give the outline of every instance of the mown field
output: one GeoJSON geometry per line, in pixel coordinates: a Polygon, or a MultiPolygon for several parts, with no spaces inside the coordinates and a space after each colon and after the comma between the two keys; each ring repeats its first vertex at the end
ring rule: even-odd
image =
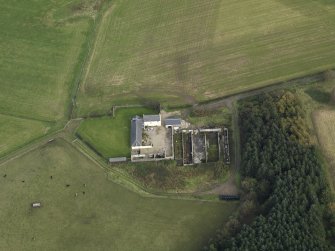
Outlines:
{"type": "Polygon", "coordinates": [[[68,9],[73,0],[65,0],[48,2],[41,0],[25,2],[19,1],[1,1],[0,20],[0,28],[2,32],[0,40],[0,52],[1,56],[0,63],[0,113],[24,116],[30,118],[37,118],[52,121],[62,118],[66,110],[74,80],[75,70],[79,65],[80,57],[90,24],[89,18],[65,19],[75,15],[75,10],[66,17],[57,18],[58,13],[68,9]]]}
{"type": "Polygon", "coordinates": [[[117,0],[106,15],[98,34],[92,55],[86,67],[86,73],[83,77],[78,100],[78,114],[86,114],[92,111],[101,111],[109,109],[112,104],[141,102],[145,99],[162,102],[171,106],[216,98],[225,95],[259,87],[297,76],[308,74],[335,66],[335,4],[328,0],[309,1],[297,0],[292,1],[282,0],[240,0],[177,0],[163,1],[147,0],[141,1],[117,0]]]}
{"type": "Polygon", "coordinates": [[[78,128],[77,133],[84,142],[86,143],[105,158],[114,157],[130,157],[130,140],[131,122],[131,118],[137,115],[141,116],[144,114],[153,114],[158,113],[153,110],[148,108],[143,108],[133,108],[117,109],[116,111],[115,118],[109,117],[96,118],[88,119],[82,122],[78,128]]]}
{"type": "Polygon", "coordinates": [[[197,201],[189,201],[168,199],[146,198],[131,192],[108,180],[105,172],[82,155],[74,148],[63,141],[57,140],[24,156],[0,166],[0,245],[2,250],[130,250],[171,250],[200,250],[214,233],[216,228],[236,209],[236,203],[212,203],[197,201]],[[30,204],[35,201],[42,202],[42,207],[38,209],[32,209],[30,204]]]}

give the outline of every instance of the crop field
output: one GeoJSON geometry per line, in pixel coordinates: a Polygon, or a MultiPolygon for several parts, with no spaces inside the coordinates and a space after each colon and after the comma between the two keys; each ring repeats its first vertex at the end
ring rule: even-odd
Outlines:
{"type": "Polygon", "coordinates": [[[0,0],[0,28],[1,32],[0,43],[0,114],[6,114],[24,116],[24,117],[52,121],[63,118],[68,107],[71,90],[75,80],[75,72],[77,72],[83,57],[82,52],[91,23],[89,18],[73,10],[68,12],[64,10],[71,10],[70,4],[78,1],[71,0],[49,1],[40,0],[32,1],[10,1],[0,0]],[[61,16],[60,13],[67,13],[61,16]]]}
{"type": "Polygon", "coordinates": [[[217,203],[141,197],[108,180],[105,172],[64,141],[57,140],[49,144],[17,159],[0,166],[0,245],[2,250],[136,250],[141,251],[160,250],[200,250],[214,233],[216,228],[236,209],[237,203],[217,203]],[[41,202],[42,208],[31,208],[31,202],[41,202]]]}
{"type": "Polygon", "coordinates": [[[335,67],[335,4],[328,0],[310,1],[296,0],[292,1],[284,0],[172,0],[166,1],[146,0],[140,1],[116,0],[104,17],[96,42],[82,81],[77,102],[79,114],[86,114],[92,111],[109,109],[112,104],[125,103],[139,103],[145,99],[160,102],[171,106],[216,98],[222,96],[259,87],[291,78],[335,67]]]}
{"type": "Polygon", "coordinates": [[[144,114],[151,114],[156,112],[152,110],[147,108],[128,108],[124,109],[118,109],[116,112],[115,118],[107,117],[100,118],[88,119],[82,122],[77,132],[79,134],[83,141],[87,143],[92,147],[105,158],[112,157],[118,157],[122,156],[126,157],[130,157],[130,136],[131,118],[136,115],[142,116],[144,114]]]}
{"type": "Polygon", "coordinates": [[[4,155],[18,147],[38,137],[45,135],[51,128],[50,123],[32,120],[28,120],[9,116],[3,115],[0,114],[0,157],[4,156],[4,155]]]}
{"type": "Polygon", "coordinates": [[[322,147],[329,164],[330,170],[330,175],[333,180],[333,191],[335,191],[335,110],[319,110],[314,113],[314,122],[320,145],[322,147]]]}

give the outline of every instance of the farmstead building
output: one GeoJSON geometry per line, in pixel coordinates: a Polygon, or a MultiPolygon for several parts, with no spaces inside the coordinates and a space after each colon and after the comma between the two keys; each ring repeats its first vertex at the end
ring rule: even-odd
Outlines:
{"type": "Polygon", "coordinates": [[[154,127],[161,126],[161,115],[159,114],[157,115],[143,115],[144,127],[154,127]]]}
{"type": "Polygon", "coordinates": [[[142,133],[143,123],[143,119],[138,116],[135,117],[131,119],[131,145],[132,149],[140,149],[142,145],[142,133]]]}
{"type": "Polygon", "coordinates": [[[165,126],[166,128],[171,127],[175,129],[177,129],[181,127],[181,119],[179,118],[169,118],[165,119],[165,126]]]}

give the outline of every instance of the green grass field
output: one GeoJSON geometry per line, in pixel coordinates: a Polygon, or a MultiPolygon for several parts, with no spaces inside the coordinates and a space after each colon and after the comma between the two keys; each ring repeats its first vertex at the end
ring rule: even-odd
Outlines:
{"type": "Polygon", "coordinates": [[[128,0],[116,0],[105,16],[99,31],[92,55],[86,67],[86,72],[82,80],[79,97],[77,101],[79,114],[86,114],[92,111],[107,110],[112,104],[125,103],[138,103],[146,99],[173,105],[211,99],[221,96],[263,86],[276,82],[330,68],[335,66],[335,5],[329,0],[310,1],[296,0],[271,0],[267,1],[259,0],[175,0],[165,1],[145,0],[136,2],[128,0]]]}
{"type": "Polygon", "coordinates": [[[115,116],[115,118],[108,117],[89,119],[83,121],[77,131],[81,138],[98,152],[105,158],[112,157],[119,157],[121,156],[130,157],[130,134],[131,118],[136,115],[142,116],[144,114],[152,114],[156,113],[154,110],[146,108],[128,108],[124,109],[117,109],[115,116]]]}
{"type": "Polygon", "coordinates": [[[71,0],[49,1],[38,0],[34,1],[8,1],[0,0],[0,28],[1,32],[0,45],[0,113],[41,119],[49,121],[53,121],[63,118],[68,107],[71,89],[74,85],[76,74],[83,59],[83,48],[92,19],[78,13],[74,10],[65,12],[65,10],[71,9],[70,4],[78,1],[71,0]],[[58,12],[66,13],[66,17],[60,16],[58,12]]]}
{"type": "Polygon", "coordinates": [[[3,115],[0,114],[0,157],[4,156],[9,152],[22,145],[34,139],[44,135],[50,131],[52,125],[49,123],[38,121],[22,119],[14,117],[3,115]]]}
{"type": "Polygon", "coordinates": [[[57,140],[24,156],[0,166],[0,245],[2,250],[115,250],[130,251],[135,250],[158,251],[200,250],[214,233],[216,228],[236,209],[237,203],[220,203],[151,198],[142,197],[119,186],[108,180],[105,172],[64,141],[57,140]],[[42,202],[42,208],[32,209],[30,204],[35,201],[42,202]]]}

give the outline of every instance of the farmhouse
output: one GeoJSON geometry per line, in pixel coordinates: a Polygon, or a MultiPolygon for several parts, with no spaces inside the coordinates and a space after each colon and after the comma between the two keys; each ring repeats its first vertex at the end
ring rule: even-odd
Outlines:
{"type": "Polygon", "coordinates": [[[131,146],[132,150],[135,150],[152,148],[152,145],[143,145],[143,134],[144,124],[144,120],[138,116],[135,116],[131,121],[131,146]]]}
{"type": "Polygon", "coordinates": [[[161,126],[161,115],[159,114],[157,115],[143,115],[144,127],[152,127],[161,126]]]}
{"type": "Polygon", "coordinates": [[[181,127],[181,119],[179,118],[169,118],[165,119],[165,126],[166,128],[171,127],[175,129],[177,129],[181,127]]]}
{"type": "Polygon", "coordinates": [[[132,118],[131,123],[131,145],[132,149],[140,149],[140,148],[142,145],[142,136],[143,120],[139,116],[135,116],[137,117],[132,118]]]}

